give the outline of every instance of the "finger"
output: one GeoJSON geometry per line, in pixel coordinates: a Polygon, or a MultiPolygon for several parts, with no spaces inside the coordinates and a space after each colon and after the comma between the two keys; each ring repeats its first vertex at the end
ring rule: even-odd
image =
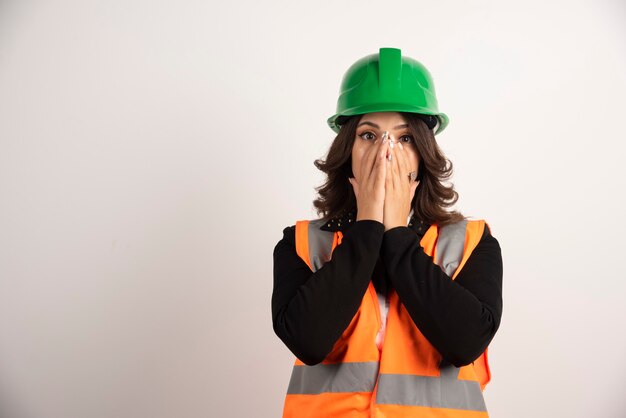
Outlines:
{"type": "Polygon", "coordinates": [[[401,142],[398,145],[399,150],[398,155],[398,161],[400,173],[400,178],[404,187],[408,187],[411,182],[409,175],[410,171],[411,171],[409,163],[406,149],[401,142]]]}
{"type": "Polygon", "coordinates": [[[382,145],[382,139],[377,138],[371,146],[369,147],[364,156],[362,163],[363,164],[362,171],[364,174],[364,179],[369,178],[374,169],[374,165],[378,151],[382,145]]]}
{"type": "Polygon", "coordinates": [[[387,153],[387,157],[385,158],[386,166],[386,188],[394,188],[394,175],[393,171],[395,162],[394,147],[390,146],[387,153]]]}
{"type": "Polygon", "coordinates": [[[368,172],[368,179],[371,175],[375,180],[380,179],[381,175],[384,176],[384,169],[383,161],[388,147],[389,141],[383,137],[377,147],[375,147],[376,150],[371,157],[371,162],[367,164],[370,169],[368,172]]]}
{"type": "Polygon", "coordinates": [[[390,168],[391,167],[392,155],[394,146],[393,141],[389,140],[388,143],[389,143],[388,146],[385,158],[386,160],[386,166],[390,168]]]}
{"type": "Polygon", "coordinates": [[[375,184],[380,184],[385,181],[386,175],[386,156],[388,148],[389,141],[384,141],[379,148],[374,165],[373,169],[373,173],[375,184]]]}
{"type": "Polygon", "coordinates": [[[393,188],[397,188],[401,187],[402,184],[399,177],[400,173],[399,162],[398,153],[399,155],[398,148],[399,147],[394,147],[393,150],[392,159],[391,164],[392,162],[392,168],[393,188]]]}
{"type": "Polygon", "coordinates": [[[378,140],[375,140],[373,144],[369,146],[367,150],[365,151],[361,160],[361,180],[363,184],[364,184],[370,173],[372,168],[371,165],[371,159],[370,159],[373,149],[377,148],[375,145],[378,140]]]}
{"type": "Polygon", "coordinates": [[[386,178],[385,185],[386,189],[389,189],[393,188],[393,176],[392,169],[393,165],[392,161],[393,157],[392,155],[394,150],[390,147],[389,147],[387,152],[388,156],[386,155],[384,160],[385,162],[386,178]]]}

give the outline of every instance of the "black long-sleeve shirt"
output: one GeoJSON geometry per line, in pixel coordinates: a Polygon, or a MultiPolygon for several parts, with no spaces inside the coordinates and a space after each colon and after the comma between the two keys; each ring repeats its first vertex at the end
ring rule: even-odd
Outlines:
{"type": "Polygon", "coordinates": [[[481,355],[493,338],[499,326],[502,312],[502,261],[499,243],[486,228],[480,241],[455,279],[451,279],[424,251],[419,243],[428,226],[413,218],[407,227],[395,227],[385,232],[383,223],[372,220],[356,221],[352,218],[343,220],[343,227],[338,227],[335,219],[330,229],[325,224],[321,229],[343,231],[342,244],[334,250],[331,260],[314,273],[297,254],[295,248],[295,225],[284,229],[282,238],[274,247],[274,284],[271,304],[274,331],[297,358],[309,365],[317,364],[325,358],[357,312],[371,279],[377,291],[385,293],[389,287],[393,287],[416,325],[444,359],[457,367],[469,364],[481,355]]]}

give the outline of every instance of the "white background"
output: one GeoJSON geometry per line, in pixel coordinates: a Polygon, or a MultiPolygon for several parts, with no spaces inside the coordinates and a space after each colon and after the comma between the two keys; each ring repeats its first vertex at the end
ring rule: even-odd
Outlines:
{"type": "Polygon", "coordinates": [[[271,322],[272,252],[285,227],[315,216],[311,203],[323,178],[312,162],[324,155],[334,137],[325,120],[334,113],[341,78],[352,62],[383,47],[396,47],[424,64],[433,73],[440,109],[450,117],[450,126],[436,138],[455,168],[454,184],[461,197],[455,208],[470,216],[487,220],[502,248],[504,264],[504,308],[501,326],[489,349],[493,377],[484,394],[491,417],[624,417],[626,372],[624,237],[626,50],[626,5],[622,0],[554,1],[275,1],[5,1],[0,1],[0,414],[1,418],[279,417],[294,357],[273,332],[271,322]]]}

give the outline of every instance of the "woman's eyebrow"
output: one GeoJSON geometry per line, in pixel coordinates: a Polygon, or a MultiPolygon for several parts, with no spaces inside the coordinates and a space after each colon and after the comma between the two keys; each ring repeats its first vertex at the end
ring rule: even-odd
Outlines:
{"type": "MultiPolygon", "coordinates": [[[[379,125],[376,124],[368,121],[365,121],[356,126],[358,127],[362,125],[369,125],[375,128],[380,129],[379,125]]],[[[394,130],[395,130],[408,127],[408,124],[402,124],[395,127],[394,126],[394,130]]]]}

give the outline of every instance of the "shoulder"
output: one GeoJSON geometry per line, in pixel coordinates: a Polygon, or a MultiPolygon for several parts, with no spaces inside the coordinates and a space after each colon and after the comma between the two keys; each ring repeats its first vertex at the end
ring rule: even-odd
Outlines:
{"type": "Polygon", "coordinates": [[[492,232],[492,229],[488,222],[483,219],[479,219],[477,220],[468,220],[479,227],[484,223],[484,228],[480,239],[478,245],[481,250],[489,250],[495,252],[500,253],[501,249],[498,241],[492,232]]]}
{"type": "Polygon", "coordinates": [[[296,226],[295,224],[290,226],[286,226],[283,230],[283,235],[277,245],[283,243],[285,243],[293,245],[295,244],[295,236],[296,226]]]}
{"type": "Polygon", "coordinates": [[[497,239],[493,236],[492,229],[488,222],[483,219],[482,218],[481,222],[484,223],[484,232],[483,230],[482,240],[486,240],[497,243],[497,239]]]}
{"type": "Polygon", "coordinates": [[[468,218],[451,223],[444,226],[440,227],[441,230],[446,229],[448,234],[452,233],[458,236],[463,236],[463,230],[465,229],[466,234],[474,233],[475,234],[480,234],[480,238],[474,235],[478,240],[479,247],[491,247],[498,250],[500,249],[498,240],[494,236],[490,225],[484,218],[473,219],[468,218]]]}
{"type": "Polygon", "coordinates": [[[283,236],[277,244],[278,247],[281,244],[286,244],[291,246],[295,246],[295,242],[296,230],[300,228],[306,224],[319,225],[323,225],[324,221],[320,219],[310,219],[312,220],[305,219],[301,219],[303,220],[298,220],[292,225],[284,227],[283,232],[283,236]]]}
{"type": "Polygon", "coordinates": [[[275,245],[273,251],[273,256],[275,261],[279,260],[283,260],[287,258],[293,257],[294,254],[296,254],[295,237],[295,224],[290,226],[286,226],[283,230],[283,235],[280,239],[275,245]]]}
{"type": "Polygon", "coordinates": [[[467,229],[473,228],[477,231],[481,231],[482,236],[492,236],[492,230],[490,224],[483,218],[475,218],[466,218],[455,222],[449,225],[465,225],[467,229]]]}

